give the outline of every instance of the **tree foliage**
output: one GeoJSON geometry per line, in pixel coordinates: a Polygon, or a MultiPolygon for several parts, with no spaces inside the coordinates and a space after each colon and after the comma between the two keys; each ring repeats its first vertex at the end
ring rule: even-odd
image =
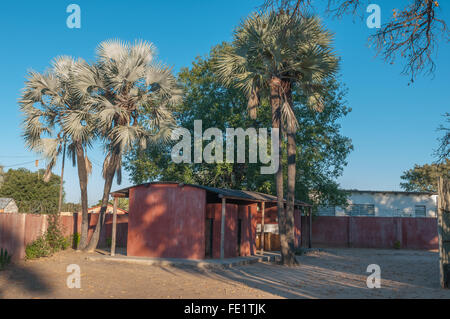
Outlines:
{"type": "Polygon", "coordinates": [[[30,213],[56,213],[58,206],[59,195],[60,177],[53,174],[47,183],[43,180],[43,176],[46,171],[42,169],[37,172],[32,172],[24,168],[20,168],[18,169],[9,169],[4,175],[4,182],[0,189],[0,197],[9,197],[15,200],[19,208],[19,212],[30,213]]]}
{"type": "MultiPolygon", "coordinates": [[[[450,157],[450,126],[445,126],[445,124],[443,124],[437,129],[442,132],[443,132],[443,134],[439,139],[439,144],[438,149],[434,152],[437,157],[439,162],[441,162],[449,159],[450,157]]],[[[444,116],[446,118],[446,122],[450,125],[450,113],[446,113],[444,116]]]]}
{"type": "Polygon", "coordinates": [[[75,81],[72,88],[85,100],[91,112],[95,113],[96,133],[102,142],[106,155],[103,164],[103,176],[105,180],[103,191],[102,206],[97,224],[91,240],[86,249],[91,251],[96,248],[104,222],[104,214],[107,206],[113,180],[115,176],[121,185],[122,155],[136,145],[145,150],[150,143],[164,143],[170,135],[174,123],[171,108],[181,100],[181,92],[178,88],[170,67],[155,61],[155,48],[152,43],[144,41],[137,41],[133,43],[123,42],[119,40],[108,40],[100,43],[97,49],[97,55],[95,64],[82,63],[77,64],[74,74],[75,81]]]}
{"type": "Polygon", "coordinates": [[[448,178],[450,178],[450,160],[446,159],[443,163],[426,164],[421,166],[415,164],[414,168],[405,171],[401,177],[401,179],[405,181],[399,185],[406,191],[436,192],[437,192],[437,185],[438,177],[441,176],[448,178]]]}

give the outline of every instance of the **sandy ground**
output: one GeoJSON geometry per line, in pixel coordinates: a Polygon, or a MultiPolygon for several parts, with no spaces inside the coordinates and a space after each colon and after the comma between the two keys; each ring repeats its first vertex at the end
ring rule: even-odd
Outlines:
{"type": "Polygon", "coordinates": [[[261,263],[236,267],[224,270],[202,270],[140,265],[107,261],[90,261],[86,259],[87,255],[70,250],[59,253],[51,257],[17,263],[0,272],[0,298],[450,298],[450,291],[439,289],[438,253],[421,251],[362,249],[327,249],[298,257],[300,266],[290,268],[268,263],[261,263]],[[367,289],[366,281],[368,274],[366,270],[369,264],[378,264],[381,268],[381,289],[367,289]],[[69,289],[66,284],[67,276],[66,267],[70,264],[79,264],[81,271],[81,288],[69,289]]]}

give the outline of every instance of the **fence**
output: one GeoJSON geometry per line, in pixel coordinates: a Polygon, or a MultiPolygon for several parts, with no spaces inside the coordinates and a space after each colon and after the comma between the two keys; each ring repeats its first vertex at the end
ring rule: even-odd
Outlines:
{"type": "MultiPolygon", "coordinates": [[[[402,248],[407,249],[438,249],[437,219],[428,217],[383,217],[329,216],[314,216],[312,224],[312,245],[316,247],[344,247],[367,248],[384,248],[391,249],[398,245],[402,248]]],[[[301,237],[302,246],[307,246],[308,242],[308,218],[302,215],[301,226],[301,237]]]]}
{"type": "MultiPolygon", "coordinates": [[[[8,253],[12,254],[12,259],[17,260],[25,257],[25,249],[27,245],[46,232],[48,225],[48,215],[38,214],[6,213],[0,214],[0,248],[7,249],[8,253]]],[[[81,214],[75,213],[70,215],[60,216],[60,222],[64,236],[69,236],[75,233],[81,233],[81,214]]],[[[117,232],[116,245],[119,247],[126,247],[127,242],[128,224],[128,215],[117,215],[117,232]]],[[[105,219],[105,226],[100,236],[99,247],[107,247],[108,238],[111,238],[112,230],[112,215],[108,214],[105,219]]],[[[89,214],[89,225],[88,238],[90,239],[95,229],[99,214],[89,214]]]]}

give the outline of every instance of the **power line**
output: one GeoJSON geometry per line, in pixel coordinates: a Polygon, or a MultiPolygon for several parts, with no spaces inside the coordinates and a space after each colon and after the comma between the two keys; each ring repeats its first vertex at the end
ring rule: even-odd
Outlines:
{"type": "MultiPolygon", "coordinates": [[[[2,165],[3,168],[14,167],[23,165],[27,164],[34,163],[37,161],[35,160],[31,161],[10,165],[4,165],[4,166],[2,165]]],[[[39,161],[44,159],[37,159],[39,161]]]]}

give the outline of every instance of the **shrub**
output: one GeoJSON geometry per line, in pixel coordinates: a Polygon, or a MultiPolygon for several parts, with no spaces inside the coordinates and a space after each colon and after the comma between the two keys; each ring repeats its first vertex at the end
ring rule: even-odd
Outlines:
{"type": "Polygon", "coordinates": [[[11,261],[11,255],[9,255],[6,249],[1,248],[0,251],[0,270],[3,270],[11,261]]]}
{"type": "Polygon", "coordinates": [[[394,248],[396,249],[400,249],[401,247],[401,245],[400,240],[399,242],[398,240],[394,242],[394,248]]]}
{"type": "Polygon", "coordinates": [[[81,237],[80,233],[76,233],[72,234],[69,238],[69,242],[72,243],[72,247],[75,249],[77,248],[80,242],[81,237]]]}
{"type": "Polygon", "coordinates": [[[49,215],[49,222],[47,230],[45,234],[45,238],[49,245],[52,249],[54,251],[64,250],[70,246],[70,244],[69,240],[62,235],[61,226],[60,228],[58,217],[57,215],[49,215]]]}
{"type": "Polygon", "coordinates": [[[112,239],[113,238],[110,237],[106,238],[106,241],[107,247],[111,247],[112,243],[112,239]]]}
{"type": "Polygon", "coordinates": [[[26,259],[32,259],[42,257],[50,256],[52,253],[52,249],[46,239],[46,236],[41,236],[28,245],[27,244],[26,251],[26,259]]]}
{"type": "Polygon", "coordinates": [[[49,256],[58,251],[67,249],[70,245],[71,241],[70,239],[63,236],[58,220],[58,216],[54,214],[55,215],[49,215],[49,222],[47,230],[44,234],[35,240],[26,247],[26,259],[32,259],[41,257],[45,257],[49,256]]]}

